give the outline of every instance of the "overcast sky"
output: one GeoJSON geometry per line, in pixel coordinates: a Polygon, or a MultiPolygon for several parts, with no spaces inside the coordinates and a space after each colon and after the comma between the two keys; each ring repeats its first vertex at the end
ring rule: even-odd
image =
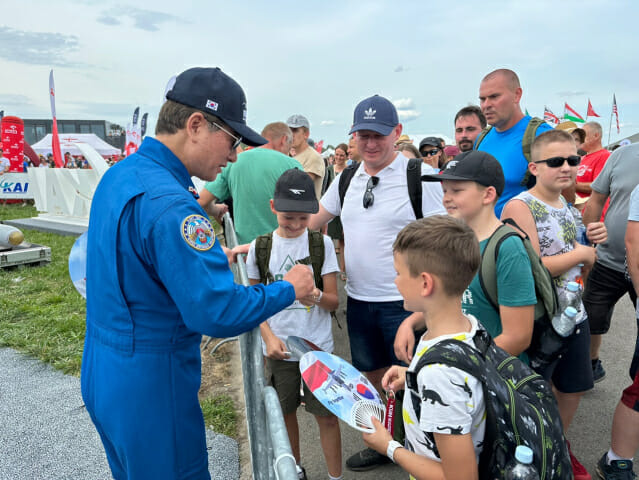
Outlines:
{"type": "Polygon", "coordinates": [[[168,78],[192,66],[219,66],[241,84],[247,95],[249,125],[258,130],[271,121],[284,120],[293,113],[302,113],[311,121],[311,138],[335,144],[346,139],[355,104],[376,92],[397,102],[405,133],[418,138],[427,134],[453,135],[453,117],[458,109],[470,103],[478,104],[478,84],[485,74],[499,67],[511,68],[519,74],[524,92],[522,104],[533,115],[542,116],[544,104],[560,116],[566,101],[584,117],[588,97],[599,115],[607,138],[613,93],[616,93],[622,127],[618,136],[613,122],[611,141],[639,132],[639,64],[637,60],[639,3],[632,1],[557,0],[515,1],[332,1],[191,1],[139,0],[134,7],[108,0],[0,0],[0,111],[24,118],[49,118],[48,74],[54,68],[58,119],[104,119],[125,126],[137,104],[149,115],[150,133],[153,128],[168,78]]]}

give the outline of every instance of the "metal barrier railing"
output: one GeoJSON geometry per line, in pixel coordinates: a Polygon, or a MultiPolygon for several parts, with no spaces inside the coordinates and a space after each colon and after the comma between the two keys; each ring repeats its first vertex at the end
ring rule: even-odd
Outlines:
{"type": "MultiPolygon", "coordinates": [[[[251,456],[253,476],[255,480],[271,479],[288,480],[297,480],[296,462],[293,456],[277,394],[273,388],[265,384],[262,347],[259,327],[239,336],[239,340],[245,400],[247,425],[251,456]]],[[[224,227],[227,248],[232,248],[238,245],[233,223],[227,212],[224,216],[224,227]]],[[[232,267],[236,282],[248,287],[249,281],[243,259],[239,259],[232,267]]]]}

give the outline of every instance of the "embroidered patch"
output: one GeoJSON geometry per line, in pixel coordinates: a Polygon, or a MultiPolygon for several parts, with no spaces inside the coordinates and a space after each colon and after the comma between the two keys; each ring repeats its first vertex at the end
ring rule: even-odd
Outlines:
{"type": "Polygon", "coordinates": [[[181,230],[184,239],[188,245],[199,251],[206,251],[212,248],[215,242],[215,234],[212,226],[208,219],[207,219],[201,215],[190,215],[184,219],[181,230]]]}

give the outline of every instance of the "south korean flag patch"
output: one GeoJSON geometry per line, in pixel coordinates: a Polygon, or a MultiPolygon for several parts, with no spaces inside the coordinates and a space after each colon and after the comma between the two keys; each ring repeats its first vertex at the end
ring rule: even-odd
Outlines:
{"type": "Polygon", "coordinates": [[[196,250],[201,251],[206,251],[211,249],[215,242],[216,237],[214,230],[208,219],[201,215],[190,215],[183,220],[181,229],[183,237],[187,244],[196,250]]]}

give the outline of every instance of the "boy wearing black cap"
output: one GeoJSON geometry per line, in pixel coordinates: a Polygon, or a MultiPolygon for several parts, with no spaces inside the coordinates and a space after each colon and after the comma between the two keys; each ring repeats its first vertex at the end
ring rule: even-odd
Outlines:
{"type": "MultiPolygon", "coordinates": [[[[537,301],[530,262],[523,243],[516,237],[505,238],[498,251],[496,266],[497,287],[499,310],[495,309],[486,296],[477,273],[462,297],[462,305],[464,312],[476,316],[494,339],[496,344],[513,356],[520,355],[529,346],[532,336],[534,317],[534,307],[537,301]]],[[[479,241],[482,256],[490,238],[503,223],[494,215],[494,207],[504,188],[504,177],[501,165],[491,154],[479,151],[468,151],[457,156],[455,160],[449,162],[445,170],[438,175],[426,175],[421,178],[426,181],[441,181],[444,194],[443,203],[449,215],[463,220],[473,229],[479,241]]]]}
{"type": "MultiPolygon", "coordinates": [[[[296,301],[286,309],[271,317],[260,326],[263,340],[266,359],[267,380],[272,384],[278,393],[290,442],[298,467],[299,478],[306,478],[300,463],[299,433],[296,411],[301,402],[299,385],[301,381],[299,362],[291,359],[284,342],[289,335],[300,336],[318,345],[322,350],[331,352],[333,348],[330,312],[338,308],[337,282],[336,275],[339,269],[333,244],[329,237],[322,235],[324,257],[321,269],[321,289],[316,287],[311,294],[296,301]]],[[[271,209],[277,218],[278,228],[271,234],[269,243],[264,243],[261,237],[251,243],[246,263],[248,276],[252,284],[281,280],[290,268],[297,263],[308,264],[313,269],[312,236],[320,233],[310,232],[307,228],[311,214],[316,213],[319,208],[312,179],[302,170],[294,168],[284,172],[277,181],[273,198],[270,202],[271,209]],[[270,251],[265,256],[262,252],[263,247],[270,244],[270,251]]],[[[305,409],[316,417],[319,427],[320,437],[330,479],[340,479],[342,470],[341,437],[337,418],[321,405],[304,384],[305,409]]]]}

